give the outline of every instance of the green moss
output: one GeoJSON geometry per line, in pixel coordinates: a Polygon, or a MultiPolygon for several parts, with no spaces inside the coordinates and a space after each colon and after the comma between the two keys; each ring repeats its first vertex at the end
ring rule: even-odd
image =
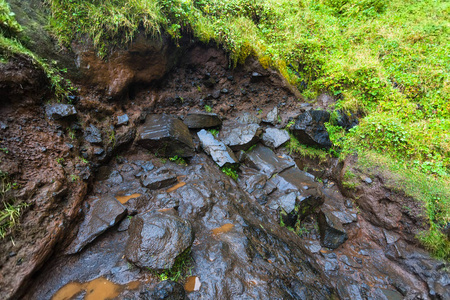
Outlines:
{"type": "Polygon", "coordinates": [[[290,133],[290,141],[286,144],[286,148],[287,148],[290,154],[294,153],[303,157],[317,159],[322,162],[326,161],[331,155],[326,151],[322,149],[316,148],[302,144],[290,133]]]}
{"type": "Polygon", "coordinates": [[[238,170],[238,166],[233,166],[227,167],[225,166],[221,168],[221,171],[231,178],[236,181],[238,179],[238,175],[237,170],[238,170]]]}
{"type": "Polygon", "coordinates": [[[171,269],[161,271],[157,271],[150,269],[149,270],[162,281],[166,280],[170,280],[176,282],[183,280],[187,277],[191,275],[191,271],[193,264],[193,260],[191,256],[191,246],[184,251],[176,257],[174,264],[171,269]]]}

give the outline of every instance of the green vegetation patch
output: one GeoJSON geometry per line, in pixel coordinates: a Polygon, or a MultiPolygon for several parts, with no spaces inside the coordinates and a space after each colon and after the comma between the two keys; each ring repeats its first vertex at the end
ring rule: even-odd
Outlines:
{"type": "Polygon", "coordinates": [[[177,257],[172,268],[167,270],[157,271],[150,269],[149,270],[162,281],[169,280],[176,282],[181,281],[192,275],[191,272],[193,265],[193,260],[191,254],[191,246],[184,251],[180,254],[177,257]]]}
{"type": "Polygon", "coordinates": [[[27,203],[18,203],[17,199],[16,199],[9,194],[14,189],[19,188],[18,184],[13,182],[7,173],[0,171],[0,201],[1,199],[0,208],[0,238],[2,239],[11,232],[19,225],[19,221],[23,211],[28,205],[27,203]]]}

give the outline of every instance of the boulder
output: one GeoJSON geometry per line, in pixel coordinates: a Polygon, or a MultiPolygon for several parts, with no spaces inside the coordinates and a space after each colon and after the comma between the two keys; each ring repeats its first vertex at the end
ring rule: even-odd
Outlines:
{"type": "Polygon", "coordinates": [[[127,211],[125,207],[114,197],[109,195],[104,197],[94,200],[89,211],[86,215],[84,220],[80,227],[76,238],[69,247],[66,253],[69,254],[73,254],[81,251],[83,248],[108,229],[116,224],[126,215],[127,211]]]}
{"type": "Polygon", "coordinates": [[[348,236],[342,224],[329,210],[325,209],[321,209],[318,219],[320,235],[321,235],[321,241],[323,246],[333,249],[336,249],[348,239],[348,236]]]}
{"type": "Polygon", "coordinates": [[[55,103],[57,104],[48,105],[45,110],[48,117],[53,119],[56,120],[65,119],[76,115],[78,113],[73,105],[64,104],[60,103],[55,103]]]}
{"type": "Polygon", "coordinates": [[[324,125],[324,123],[328,122],[330,118],[330,114],[326,111],[322,110],[310,110],[298,116],[296,120],[294,125],[290,127],[290,130],[298,140],[302,143],[312,146],[317,146],[329,149],[332,145],[327,131],[324,125]]]}
{"type": "Polygon", "coordinates": [[[225,144],[220,141],[216,140],[214,136],[209,132],[203,129],[197,133],[201,143],[202,147],[207,154],[211,156],[216,163],[221,167],[222,167],[228,164],[234,164],[238,163],[238,161],[233,153],[225,144]]]}
{"type": "Polygon", "coordinates": [[[269,148],[265,147],[261,145],[257,145],[255,148],[246,153],[244,161],[249,167],[253,168],[270,177],[274,174],[282,171],[295,165],[295,161],[280,157],[279,157],[269,148]]]}
{"type": "Polygon", "coordinates": [[[176,258],[180,254],[193,244],[193,234],[191,224],[177,216],[167,213],[156,211],[151,211],[146,213],[136,215],[132,220],[128,229],[129,237],[126,247],[125,254],[126,258],[131,262],[142,268],[149,268],[157,270],[172,268],[176,258]]]}
{"type": "Polygon", "coordinates": [[[263,134],[262,137],[262,141],[265,146],[275,149],[279,147],[291,139],[288,132],[287,131],[274,128],[267,128],[263,134]]]}
{"type": "Polygon", "coordinates": [[[177,175],[170,170],[166,169],[160,169],[158,170],[150,173],[146,173],[141,176],[141,182],[143,186],[149,189],[154,190],[164,188],[174,184],[177,182],[177,175]]]}
{"type": "Polygon", "coordinates": [[[217,114],[211,113],[190,113],[185,117],[183,121],[187,126],[188,128],[193,129],[199,129],[215,127],[220,126],[222,123],[221,119],[219,118],[217,114]]]}
{"type": "Polygon", "coordinates": [[[153,152],[159,156],[170,157],[176,155],[182,157],[192,157],[195,153],[195,149],[193,141],[188,128],[182,121],[177,118],[172,117],[165,114],[153,114],[148,116],[147,117],[145,122],[143,125],[138,131],[137,143],[143,147],[153,152]]]}
{"type": "Polygon", "coordinates": [[[259,136],[262,132],[262,130],[258,124],[248,124],[244,125],[238,125],[237,127],[224,129],[221,133],[222,140],[224,144],[230,147],[233,151],[246,150],[257,143],[259,140],[259,136]]]}

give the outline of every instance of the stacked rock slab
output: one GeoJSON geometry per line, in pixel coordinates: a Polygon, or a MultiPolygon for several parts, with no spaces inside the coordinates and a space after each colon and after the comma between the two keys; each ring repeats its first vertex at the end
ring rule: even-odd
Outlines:
{"type": "Polygon", "coordinates": [[[201,143],[202,147],[207,154],[211,156],[214,161],[221,167],[228,165],[232,165],[238,163],[238,161],[235,156],[233,152],[222,142],[217,140],[211,133],[203,129],[197,133],[201,143]]]}
{"type": "Polygon", "coordinates": [[[219,118],[217,114],[211,113],[190,113],[185,117],[183,121],[187,126],[190,129],[199,129],[216,127],[221,125],[222,123],[221,119],[219,118]]]}
{"type": "Polygon", "coordinates": [[[326,111],[322,110],[311,110],[304,113],[297,117],[295,123],[290,129],[293,134],[300,142],[308,145],[321,147],[329,149],[332,145],[332,144],[329,138],[329,135],[324,125],[324,123],[328,122],[330,118],[330,113],[326,111]]]}
{"type": "Polygon", "coordinates": [[[177,118],[164,114],[153,114],[148,116],[143,126],[139,129],[137,143],[143,147],[153,152],[159,156],[168,157],[174,156],[176,155],[182,157],[190,157],[194,156],[195,152],[194,144],[188,128],[182,121],[177,118]]]}

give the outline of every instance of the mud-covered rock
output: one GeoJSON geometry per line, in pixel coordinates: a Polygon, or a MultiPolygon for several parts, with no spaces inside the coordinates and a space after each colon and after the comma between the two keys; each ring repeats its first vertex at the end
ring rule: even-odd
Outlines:
{"type": "Polygon", "coordinates": [[[185,117],[183,121],[187,126],[188,128],[193,129],[198,129],[215,127],[219,126],[223,123],[222,122],[218,115],[213,113],[190,113],[185,117]]]}
{"type": "Polygon", "coordinates": [[[224,129],[220,134],[221,138],[225,145],[229,146],[233,151],[246,150],[257,143],[259,141],[259,137],[262,132],[262,130],[258,124],[249,124],[245,125],[238,125],[237,127],[224,129]]]}
{"type": "Polygon", "coordinates": [[[215,162],[221,167],[222,167],[228,164],[234,164],[239,163],[235,156],[233,152],[223,143],[219,141],[209,132],[205,130],[200,130],[197,134],[200,140],[202,147],[206,153],[210,155],[215,162]]]}
{"type": "Polygon", "coordinates": [[[71,244],[66,252],[68,254],[73,254],[81,251],[83,248],[108,229],[118,223],[126,214],[127,210],[119,201],[112,196],[109,195],[104,197],[94,200],[88,213],[87,213],[83,222],[80,226],[76,239],[71,244]]]}
{"type": "Polygon", "coordinates": [[[146,291],[140,294],[140,300],[182,300],[186,299],[186,293],[182,285],[176,282],[169,280],[165,280],[156,285],[154,289],[150,291],[146,291]]]}
{"type": "Polygon", "coordinates": [[[290,140],[290,138],[289,133],[284,130],[282,130],[274,128],[267,128],[263,134],[262,137],[262,141],[265,146],[275,149],[279,147],[290,140]]]}
{"type": "Polygon", "coordinates": [[[176,155],[182,157],[192,157],[195,152],[194,144],[188,128],[182,121],[177,118],[172,117],[165,114],[154,114],[147,116],[146,120],[142,127],[138,131],[137,143],[143,147],[155,153],[160,156],[170,157],[176,155]]]}
{"type": "Polygon", "coordinates": [[[296,120],[294,125],[290,127],[291,131],[298,140],[302,143],[313,146],[317,146],[326,148],[330,148],[332,145],[327,131],[324,125],[324,123],[328,122],[330,118],[329,112],[322,110],[310,110],[298,116],[296,120]]]}
{"type": "Polygon", "coordinates": [[[53,119],[54,120],[66,119],[76,115],[78,113],[73,105],[59,103],[55,103],[57,104],[48,105],[45,110],[48,117],[53,119]]]}
{"type": "Polygon", "coordinates": [[[348,236],[342,224],[329,210],[325,209],[321,209],[318,219],[320,233],[321,237],[321,241],[324,246],[332,249],[336,249],[348,239],[348,236]]]}
{"type": "Polygon", "coordinates": [[[85,129],[84,134],[84,139],[88,142],[92,144],[100,144],[102,143],[102,139],[101,132],[97,127],[91,124],[90,126],[85,129]]]}
{"type": "Polygon", "coordinates": [[[177,177],[175,173],[168,169],[160,169],[150,173],[146,173],[142,176],[141,177],[141,182],[143,186],[149,189],[154,190],[164,188],[174,184],[177,182],[177,177]]]}
{"type": "Polygon", "coordinates": [[[125,254],[127,259],[131,262],[142,268],[149,268],[157,270],[166,269],[170,269],[174,264],[176,257],[192,245],[193,239],[193,234],[191,226],[189,222],[169,213],[164,213],[156,211],[151,211],[146,213],[137,215],[133,218],[129,227],[129,237],[126,248],[125,254]]]}

